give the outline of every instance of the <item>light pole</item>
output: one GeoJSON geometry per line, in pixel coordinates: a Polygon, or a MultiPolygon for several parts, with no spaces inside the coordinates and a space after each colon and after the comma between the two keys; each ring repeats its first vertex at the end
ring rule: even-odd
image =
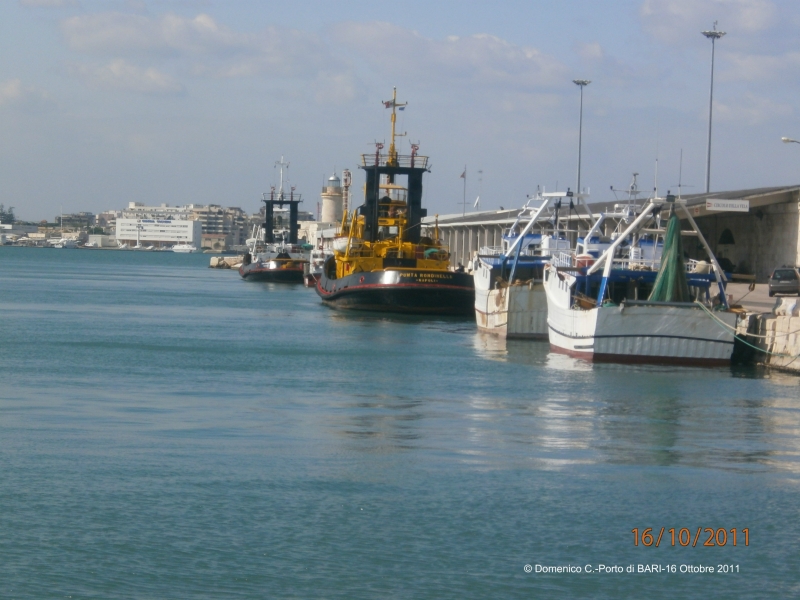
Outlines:
{"type": "Polygon", "coordinates": [[[786,137],[782,137],[781,139],[783,143],[796,143],[800,144],[800,141],[790,138],[786,137]]]}
{"type": "Polygon", "coordinates": [[[591,83],[591,81],[582,79],[577,79],[572,82],[580,87],[580,107],[579,130],[578,164],[577,169],[577,185],[576,189],[579,194],[581,190],[580,186],[581,178],[581,162],[582,140],[582,116],[583,94],[583,88],[587,85],[591,83]]]}
{"type": "Polygon", "coordinates": [[[707,158],[706,185],[706,193],[710,193],[710,178],[711,156],[712,124],[713,95],[714,69],[715,41],[724,36],[726,32],[716,30],[717,22],[715,21],[713,25],[713,29],[709,31],[701,31],[702,35],[711,40],[712,44],[711,65],[711,76],[710,89],[709,112],[708,139],[707,158]]]}

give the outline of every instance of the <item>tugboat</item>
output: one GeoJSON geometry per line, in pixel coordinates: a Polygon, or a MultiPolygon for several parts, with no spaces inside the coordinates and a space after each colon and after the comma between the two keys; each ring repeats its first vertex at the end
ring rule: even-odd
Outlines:
{"type": "Polygon", "coordinates": [[[295,196],[294,192],[295,188],[291,187],[289,197],[285,196],[283,186],[283,168],[288,166],[281,156],[281,161],[275,164],[280,166],[280,187],[276,194],[274,186],[269,195],[263,194],[262,200],[265,204],[265,220],[262,226],[258,227],[252,238],[248,240],[249,250],[244,256],[242,264],[239,269],[239,273],[242,278],[252,281],[264,281],[286,283],[303,283],[306,266],[309,262],[309,252],[311,245],[298,245],[298,205],[302,200],[299,194],[295,196]],[[289,229],[275,231],[274,226],[274,208],[289,205],[289,229]]]}
{"type": "Polygon", "coordinates": [[[422,219],[427,215],[427,210],[421,207],[423,174],[428,171],[428,157],[418,155],[419,144],[411,144],[411,155],[399,155],[395,146],[395,133],[396,109],[405,107],[407,103],[398,104],[395,87],[392,99],[383,103],[386,108],[391,108],[391,143],[387,154],[381,154],[384,144],[376,143],[376,153],[362,156],[362,168],[366,172],[365,203],[343,219],[340,235],[334,240],[334,255],[327,259],[316,286],[317,293],[327,305],[336,308],[371,311],[451,315],[472,315],[475,294],[472,275],[449,270],[450,254],[439,238],[438,224],[425,236],[421,230],[422,219]]]}

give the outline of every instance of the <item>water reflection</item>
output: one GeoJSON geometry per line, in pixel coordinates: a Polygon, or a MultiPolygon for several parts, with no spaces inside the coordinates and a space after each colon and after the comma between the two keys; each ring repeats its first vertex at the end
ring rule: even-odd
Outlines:
{"type": "Polygon", "coordinates": [[[422,437],[419,422],[425,417],[421,408],[425,399],[414,399],[404,396],[387,395],[371,396],[356,394],[343,407],[347,414],[343,419],[336,419],[336,430],[342,435],[357,443],[358,448],[362,451],[375,452],[391,452],[411,450],[418,447],[418,442],[422,437]]]}

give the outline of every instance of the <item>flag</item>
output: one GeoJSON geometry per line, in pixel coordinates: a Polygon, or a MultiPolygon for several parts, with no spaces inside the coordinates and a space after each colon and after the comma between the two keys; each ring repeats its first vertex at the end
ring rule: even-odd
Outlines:
{"type": "Polygon", "coordinates": [[[466,179],[466,168],[463,173],[460,176],[460,178],[462,178],[466,179]]]}
{"type": "Polygon", "coordinates": [[[393,101],[383,101],[385,108],[391,108],[393,104],[393,101]]]}
{"type": "Polygon", "coordinates": [[[477,208],[479,204],[480,196],[478,196],[474,204],[474,208],[477,208]]]}
{"type": "Polygon", "coordinates": [[[405,107],[406,106],[401,106],[399,107],[398,108],[399,111],[404,111],[405,107]]]}

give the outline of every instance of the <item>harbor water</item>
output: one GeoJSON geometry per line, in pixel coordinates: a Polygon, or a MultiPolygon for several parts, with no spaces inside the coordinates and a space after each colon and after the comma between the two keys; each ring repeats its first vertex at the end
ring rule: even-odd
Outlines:
{"type": "Polygon", "coordinates": [[[478,333],[473,321],[342,313],[325,308],[312,290],[299,286],[245,282],[234,271],[209,269],[207,255],[14,248],[0,248],[0,594],[2,598],[759,598],[800,597],[800,378],[750,367],[700,369],[652,366],[592,365],[550,352],[547,343],[501,341],[478,333]],[[635,544],[633,531],[665,527],[660,545],[635,544]],[[682,528],[699,535],[699,541],[681,546],[682,528]],[[542,572],[558,565],[574,572],[542,572]],[[718,544],[706,546],[711,528],[718,544]]]}

